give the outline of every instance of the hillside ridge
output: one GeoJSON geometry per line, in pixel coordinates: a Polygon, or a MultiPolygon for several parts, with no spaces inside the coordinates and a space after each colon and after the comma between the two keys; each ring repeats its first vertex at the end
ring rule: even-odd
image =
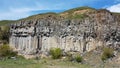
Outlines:
{"type": "Polygon", "coordinates": [[[102,10],[103,12],[103,10],[107,12],[109,12],[115,15],[120,15],[120,13],[115,13],[114,11],[114,13],[109,11],[105,9],[96,9],[86,6],[82,6],[84,7],[79,7],[71,9],[58,13],[52,12],[42,13],[34,15],[24,18],[17,20],[1,20],[0,23],[1,26],[8,25],[12,23],[19,22],[17,21],[29,20],[33,20],[46,17],[52,15],[55,17],[58,17],[59,16],[63,18],[70,19],[78,19],[82,18],[80,19],[87,17],[88,14],[94,13],[102,10]]]}

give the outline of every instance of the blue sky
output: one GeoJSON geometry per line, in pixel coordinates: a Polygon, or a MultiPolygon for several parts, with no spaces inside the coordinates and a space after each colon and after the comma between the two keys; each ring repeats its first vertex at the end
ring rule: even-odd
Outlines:
{"type": "Polygon", "coordinates": [[[73,8],[83,6],[87,6],[92,7],[97,9],[104,8],[105,8],[111,11],[112,12],[120,12],[120,0],[0,0],[0,20],[16,20],[22,18],[28,17],[28,16],[41,13],[50,12],[60,12],[73,8]]]}

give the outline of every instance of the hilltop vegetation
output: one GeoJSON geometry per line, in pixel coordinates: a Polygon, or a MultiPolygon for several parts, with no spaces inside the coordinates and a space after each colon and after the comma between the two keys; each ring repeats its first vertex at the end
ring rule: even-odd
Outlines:
{"type": "Polygon", "coordinates": [[[71,9],[63,12],[59,14],[61,15],[59,16],[62,16],[69,19],[82,19],[88,17],[87,15],[88,13],[96,11],[96,9],[90,7],[84,6],[85,7],[80,7],[71,9]]]}
{"type": "MultiPolygon", "coordinates": [[[[50,17],[51,16],[58,19],[62,18],[69,19],[83,19],[89,16],[87,15],[98,10],[95,9],[87,6],[82,6],[84,7],[79,7],[71,9],[65,11],[60,13],[50,12],[38,14],[34,15],[24,18],[17,20],[4,20],[0,21],[0,26],[3,26],[18,22],[18,21],[31,20],[36,20],[41,18],[50,17]]],[[[120,14],[118,13],[112,13],[115,14],[120,14]]]]}
{"type": "Polygon", "coordinates": [[[44,13],[31,16],[30,16],[26,18],[20,19],[23,20],[27,20],[36,19],[43,18],[50,15],[57,16],[59,14],[52,12],[47,12],[49,13],[44,13]]]}
{"type": "Polygon", "coordinates": [[[13,20],[3,20],[1,21],[0,22],[0,26],[5,26],[16,22],[13,20]]]}
{"type": "Polygon", "coordinates": [[[88,12],[95,11],[95,9],[90,7],[84,6],[85,7],[80,7],[71,9],[60,13],[56,13],[52,12],[43,13],[35,15],[29,16],[29,17],[17,20],[4,20],[0,21],[0,26],[3,26],[8,25],[14,23],[18,21],[25,20],[30,20],[42,18],[52,15],[51,16],[57,17],[61,17],[59,16],[70,19],[79,18],[83,18],[87,16],[85,14],[88,12]],[[75,13],[75,14],[74,15],[74,13],[75,13]]]}
{"type": "Polygon", "coordinates": [[[92,10],[96,10],[96,9],[86,6],[82,6],[84,7],[79,7],[68,10],[63,12],[63,13],[68,12],[69,13],[73,13],[74,11],[85,10],[87,9],[92,10]]]}

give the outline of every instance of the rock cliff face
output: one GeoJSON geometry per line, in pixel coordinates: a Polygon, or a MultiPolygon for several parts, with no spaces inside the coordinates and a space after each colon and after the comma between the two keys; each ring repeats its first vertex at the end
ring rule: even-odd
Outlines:
{"type": "Polygon", "coordinates": [[[19,21],[19,23],[11,25],[10,34],[11,32],[10,39],[10,46],[19,51],[19,53],[24,54],[34,54],[38,52],[39,51],[43,52],[47,52],[51,49],[49,48],[61,48],[64,52],[71,51],[78,52],[82,53],[86,51],[90,51],[94,49],[99,46],[108,46],[113,47],[116,49],[120,49],[120,15],[112,13],[106,10],[102,10],[84,9],[78,9],[74,11],[72,11],[69,15],[69,12],[65,12],[57,14],[53,13],[42,14],[37,16],[33,16],[28,19],[24,19],[19,21]]]}

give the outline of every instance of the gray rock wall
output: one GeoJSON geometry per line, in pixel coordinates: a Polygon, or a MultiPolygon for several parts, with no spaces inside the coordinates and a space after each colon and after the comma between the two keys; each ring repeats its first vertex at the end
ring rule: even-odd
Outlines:
{"type": "Polygon", "coordinates": [[[29,36],[27,37],[16,37],[12,36],[11,38],[10,36],[10,46],[17,51],[19,51],[19,53],[24,54],[32,54],[36,52],[37,46],[37,39],[38,38],[29,36]]]}
{"type": "Polygon", "coordinates": [[[104,11],[98,11],[98,12],[91,14],[90,14],[84,19],[59,19],[52,17],[49,16],[45,18],[32,20],[26,21],[20,21],[20,23],[12,25],[10,30],[11,34],[10,39],[10,46],[14,48],[20,52],[18,53],[27,54],[35,54],[37,50],[41,51],[42,52],[47,52],[51,49],[49,48],[60,48],[64,51],[78,51],[81,53],[85,52],[86,51],[90,51],[94,49],[99,46],[110,45],[111,45],[114,47],[119,47],[120,37],[120,24],[119,17],[111,14],[110,12],[104,11]]]}

